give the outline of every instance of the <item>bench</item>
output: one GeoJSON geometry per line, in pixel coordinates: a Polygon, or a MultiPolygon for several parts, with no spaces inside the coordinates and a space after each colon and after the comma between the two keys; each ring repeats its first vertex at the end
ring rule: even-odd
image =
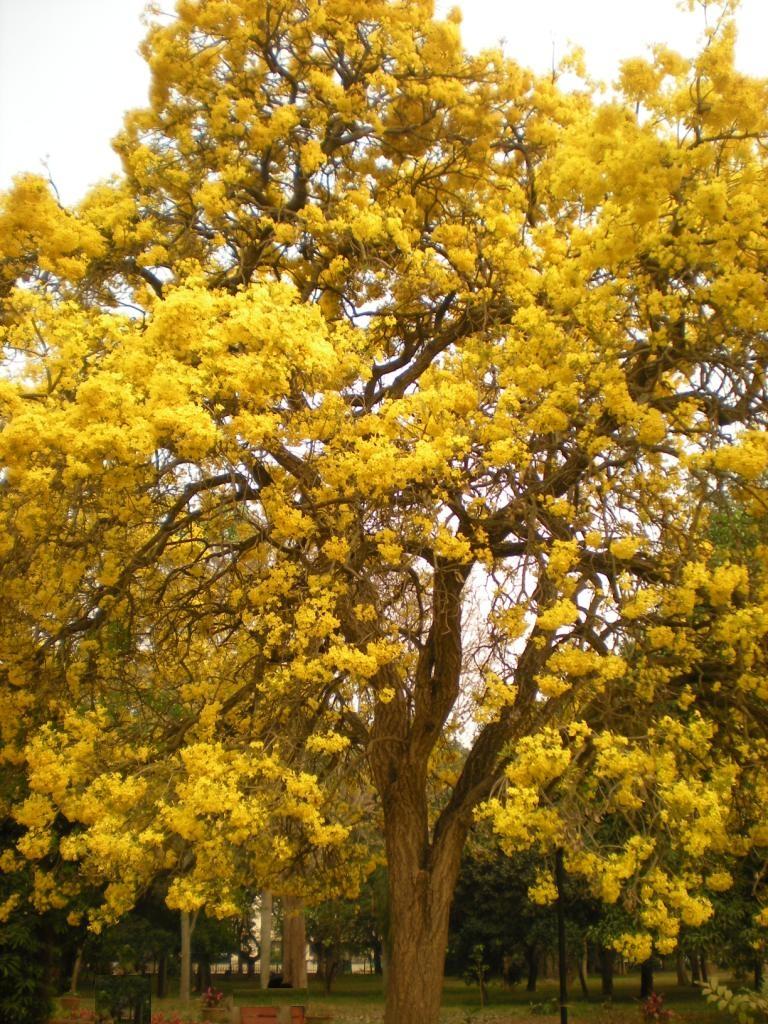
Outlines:
{"type": "Polygon", "coordinates": [[[240,1024],[275,1024],[278,1020],[278,1008],[273,1006],[240,1006],[240,1024]]]}
{"type": "MultiPolygon", "coordinates": [[[[240,1024],[274,1024],[280,1020],[279,1008],[275,1006],[240,1006],[240,1024]]],[[[305,1008],[301,1006],[290,1006],[290,1024],[305,1024],[305,1008]]]]}

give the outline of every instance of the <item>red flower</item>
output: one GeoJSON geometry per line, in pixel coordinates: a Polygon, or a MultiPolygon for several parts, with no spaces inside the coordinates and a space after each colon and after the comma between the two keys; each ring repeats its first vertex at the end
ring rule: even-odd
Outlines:
{"type": "Polygon", "coordinates": [[[219,1005],[223,998],[224,994],[223,992],[214,990],[210,987],[208,988],[202,997],[202,1003],[203,1007],[215,1007],[219,1005]]]}

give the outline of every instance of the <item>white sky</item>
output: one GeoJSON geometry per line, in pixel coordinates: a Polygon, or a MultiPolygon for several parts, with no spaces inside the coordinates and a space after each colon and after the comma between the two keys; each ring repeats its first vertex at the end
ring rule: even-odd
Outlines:
{"type": "MultiPolygon", "coordinates": [[[[119,128],[124,110],[146,103],[148,74],[136,48],[145,31],[140,21],[145,0],[0,0],[0,190],[8,187],[13,174],[26,170],[40,172],[45,161],[65,202],[75,201],[92,183],[120,169],[108,142],[119,128]]],[[[649,43],[662,41],[690,53],[703,27],[702,14],[684,15],[677,10],[675,0],[460,0],[435,0],[438,12],[445,13],[453,6],[460,6],[464,14],[463,34],[467,47],[474,50],[503,40],[507,53],[540,71],[551,67],[553,50],[558,57],[574,42],[585,48],[590,69],[597,77],[610,81],[621,58],[644,53],[649,43]]],[[[742,0],[738,61],[744,72],[768,77],[768,0],[742,0]]]]}

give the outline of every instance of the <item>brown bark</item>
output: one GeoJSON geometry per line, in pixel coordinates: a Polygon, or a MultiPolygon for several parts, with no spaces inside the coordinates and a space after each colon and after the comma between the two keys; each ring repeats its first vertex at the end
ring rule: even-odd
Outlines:
{"type": "Polygon", "coordinates": [[[283,914],[283,947],[282,970],[283,982],[296,989],[307,989],[306,954],[306,926],[302,898],[291,896],[282,896],[283,914]]]}
{"type": "Polygon", "coordinates": [[[441,834],[439,841],[429,843],[426,792],[420,772],[403,770],[396,783],[387,789],[384,807],[385,813],[391,931],[387,960],[387,976],[385,1024],[432,1024],[439,1016],[450,907],[457,878],[468,823],[456,823],[441,834]]]}
{"type": "Polygon", "coordinates": [[[449,910],[458,871],[459,849],[455,868],[451,862],[437,872],[424,869],[405,847],[405,841],[390,845],[390,895],[394,925],[388,967],[387,995],[384,1024],[430,1024],[438,1020],[442,991],[444,963],[447,942],[449,910]],[[392,846],[399,846],[393,855],[392,846]]]}

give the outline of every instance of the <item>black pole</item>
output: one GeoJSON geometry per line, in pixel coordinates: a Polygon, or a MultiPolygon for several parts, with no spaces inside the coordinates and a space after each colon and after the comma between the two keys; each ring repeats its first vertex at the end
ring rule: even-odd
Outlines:
{"type": "Polygon", "coordinates": [[[566,957],[566,947],[564,901],[564,882],[563,849],[559,847],[556,851],[555,858],[555,877],[557,892],[558,957],[559,965],[559,991],[560,1013],[560,1024],[568,1024],[566,957]]]}

